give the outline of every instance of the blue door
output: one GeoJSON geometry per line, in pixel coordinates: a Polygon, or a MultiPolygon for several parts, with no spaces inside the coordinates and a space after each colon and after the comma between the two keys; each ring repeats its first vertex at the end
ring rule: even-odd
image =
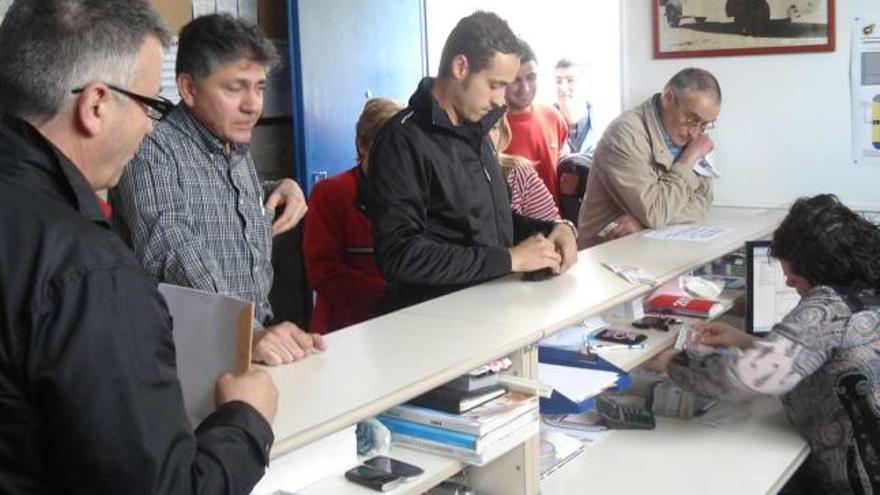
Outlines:
{"type": "Polygon", "coordinates": [[[316,181],[348,169],[356,164],[355,124],[366,100],[372,97],[392,97],[405,104],[418,82],[426,73],[424,0],[289,0],[293,109],[292,114],[294,119],[296,176],[307,194],[316,181]]]}

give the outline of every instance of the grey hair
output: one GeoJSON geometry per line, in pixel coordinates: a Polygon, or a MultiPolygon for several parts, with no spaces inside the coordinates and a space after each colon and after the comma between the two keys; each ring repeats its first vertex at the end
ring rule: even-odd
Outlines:
{"type": "Polygon", "coordinates": [[[703,69],[695,68],[687,68],[681,70],[673,76],[665,87],[672,89],[676,96],[680,96],[685,93],[696,92],[702,92],[710,94],[715,97],[716,101],[720,105],[722,100],[721,88],[716,78],[709,72],[703,69]]]}
{"type": "Polygon", "coordinates": [[[61,109],[66,101],[72,98],[71,91],[95,81],[101,81],[126,87],[132,83],[137,71],[141,47],[148,36],[154,36],[167,48],[171,36],[163,21],[146,0],[16,0],[8,10],[0,28],[0,106],[4,113],[28,120],[37,125],[53,118],[61,109]]]}
{"type": "Polygon", "coordinates": [[[195,19],[182,28],[179,39],[176,67],[176,75],[188,74],[197,84],[225,65],[243,58],[264,65],[268,70],[279,63],[280,58],[274,46],[255,25],[226,14],[210,14],[195,19]]]}

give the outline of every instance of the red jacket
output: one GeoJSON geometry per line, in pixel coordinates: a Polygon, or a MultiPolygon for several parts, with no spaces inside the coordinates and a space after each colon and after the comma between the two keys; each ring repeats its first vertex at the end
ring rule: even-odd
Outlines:
{"type": "Polygon", "coordinates": [[[558,209],[559,203],[557,169],[558,161],[568,134],[568,127],[561,115],[555,108],[534,103],[531,111],[517,114],[508,114],[508,119],[511,129],[511,141],[504,153],[525,157],[538,162],[534,168],[544,182],[558,209]]]}
{"type": "Polygon", "coordinates": [[[358,166],[347,171],[318,182],[310,194],[304,241],[305,262],[309,285],[315,290],[317,298],[309,330],[324,334],[369,319],[376,315],[380,300],[384,293],[385,283],[380,274],[373,256],[373,244],[370,221],[363,211],[363,201],[358,200],[358,191],[362,181],[362,173],[358,166]]]}

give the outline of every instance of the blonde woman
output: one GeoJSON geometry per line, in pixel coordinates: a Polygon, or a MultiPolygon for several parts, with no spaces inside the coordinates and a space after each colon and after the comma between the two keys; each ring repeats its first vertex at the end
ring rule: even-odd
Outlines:
{"type": "Polygon", "coordinates": [[[318,182],[311,192],[304,239],[304,251],[309,284],[316,292],[317,297],[309,331],[323,334],[366,320],[376,315],[379,303],[385,291],[385,281],[381,276],[374,259],[371,223],[365,212],[365,181],[369,163],[369,149],[382,126],[403,107],[391,99],[376,98],[368,100],[356,125],[357,165],[350,170],[318,182]]]}
{"type": "Polygon", "coordinates": [[[514,211],[524,216],[542,220],[557,220],[561,218],[552,196],[534,167],[535,163],[526,158],[504,153],[511,141],[511,130],[506,114],[498,121],[490,132],[490,137],[494,145],[505,178],[510,192],[511,207],[514,211]]]}

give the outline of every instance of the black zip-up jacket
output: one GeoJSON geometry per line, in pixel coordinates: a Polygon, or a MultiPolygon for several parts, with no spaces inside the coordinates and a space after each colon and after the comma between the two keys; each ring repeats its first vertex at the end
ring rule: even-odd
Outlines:
{"type": "Polygon", "coordinates": [[[409,106],[394,117],[384,126],[371,147],[369,165],[371,195],[370,214],[372,218],[375,254],[380,270],[389,283],[383,306],[385,310],[397,309],[510,273],[511,261],[508,248],[537,231],[548,235],[554,224],[519,216],[511,211],[508,190],[493,147],[486,135],[503,113],[503,108],[493,110],[477,123],[465,123],[455,126],[431,94],[434,78],[424,78],[410,99],[409,106]]]}
{"type": "Polygon", "coordinates": [[[270,426],[252,406],[237,401],[223,405],[193,432],[186,415],[176,368],[170,316],[161,295],[122,242],[111,233],[92,190],[78,169],[34,128],[20,120],[0,118],[0,493],[33,494],[55,493],[128,494],[248,493],[263,474],[273,437],[270,426]]]}

